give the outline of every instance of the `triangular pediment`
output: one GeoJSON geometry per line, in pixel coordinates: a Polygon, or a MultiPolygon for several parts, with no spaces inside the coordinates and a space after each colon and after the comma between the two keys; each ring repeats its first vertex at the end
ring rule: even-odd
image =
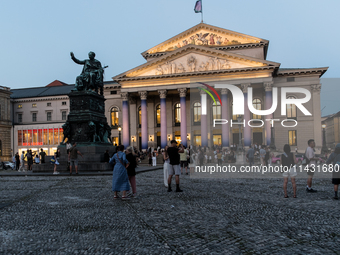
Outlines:
{"type": "Polygon", "coordinates": [[[202,23],[197,25],[169,39],[162,43],[157,45],[150,49],[142,53],[143,56],[163,52],[168,52],[176,50],[187,45],[199,45],[207,47],[219,47],[231,45],[254,44],[264,43],[268,43],[268,41],[263,39],[243,34],[229,30],[202,23]]]}
{"type": "Polygon", "coordinates": [[[231,70],[244,70],[254,68],[263,68],[271,66],[273,67],[277,67],[281,64],[260,59],[254,58],[225,51],[220,51],[202,46],[192,45],[187,45],[170,53],[155,59],[119,75],[118,75],[112,79],[117,80],[127,78],[143,78],[158,76],[160,77],[172,75],[183,75],[195,73],[198,74],[202,72],[226,71],[231,70]]]}

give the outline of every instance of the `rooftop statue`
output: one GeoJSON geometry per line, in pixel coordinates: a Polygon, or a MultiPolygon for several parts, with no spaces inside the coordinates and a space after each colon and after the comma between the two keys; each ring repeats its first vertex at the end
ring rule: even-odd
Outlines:
{"type": "Polygon", "coordinates": [[[96,60],[95,57],[95,53],[91,51],[88,55],[90,59],[83,60],[79,60],[74,56],[73,52],[70,53],[71,57],[72,60],[76,63],[84,66],[82,71],[80,75],[76,78],[75,90],[78,91],[95,90],[96,93],[98,93],[98,88],[100,88],[100,95],[103,95],[103,80],[104,68],[109,67],[107,66],[102,67],[100,61],[96,60]]]}

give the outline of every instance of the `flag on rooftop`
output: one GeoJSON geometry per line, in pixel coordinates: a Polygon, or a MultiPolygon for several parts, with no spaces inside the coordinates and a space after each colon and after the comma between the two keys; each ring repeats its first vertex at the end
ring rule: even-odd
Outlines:
{"type": "Polygon", "coordinates": [[[194,9],[195,13],[202,13],[202,0],[200,0],[196,1],[196,3],[194,9]]]}

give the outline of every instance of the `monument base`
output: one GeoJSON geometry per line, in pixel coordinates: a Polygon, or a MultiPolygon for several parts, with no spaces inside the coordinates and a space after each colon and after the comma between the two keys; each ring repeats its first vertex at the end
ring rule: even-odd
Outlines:
{"type": "MultiPolygon", "coordinates": [[[[90,144],[82,143],[77,145],[77,149],[82,153],[83,157],[78,154],[78,172],[84,172],[111,171],[113,170],[112,166],[108,163],[104,162],[104,154],[106,150],[110,150],[109,151],[110,158],[116,151],[116,147],[109,144],[102,144],[104,145],[96,144],[90,144]]],[[[60,151],[59,165],[57,167],[57,172],[68,172],[67,168],[68,158],[66,147],[65,145],[59,145],[58,148],[60,151]]],[[[44,164],[32,165],[33,172],[53,172],[54,165],[48,161],[44,164]]],[[[75,173],[75,169],[73,167],[73,173],[75,173]]]]}

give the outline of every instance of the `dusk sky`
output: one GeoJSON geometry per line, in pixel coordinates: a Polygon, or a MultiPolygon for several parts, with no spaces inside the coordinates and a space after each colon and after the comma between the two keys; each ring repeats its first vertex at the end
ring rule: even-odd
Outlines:
{"type": "MultiPolygon", "coordinates": [[[[0,85],[12,88],[21,88],[45,86],[56,79],[72,85],[83,68],[69,59],[71,50],[79,60],[86,59],[89,51],[94,51],[98,60],[104,65],[110,65],[105,71],[105,80],[146,62],[140,53],[201,22],[201,15],[193,12],[195,0],[175,0],[169,1],[157,0],[134,1],[130,0],[120,1],[105,0],[93,1],[81,0],[63,1],[42,1],[32,0],[28,1],[0,1],[0,28],[1,40],[0,85]]],[[[340,78],[340,56],[338,45],[340,41],[339,18],[340,1],[332,0],[289,0],[281,1],[263,0],[255,1],[203,0],[204,22],[208,24],[269,40],[268,60],[281,63],[282,68],[330,67],[322,78],[340,78]]],[[[324,115],[340,111],[339,97],[340,91],[337,79],[325,79],[323,83],[321,100],[324,115]]]]}

